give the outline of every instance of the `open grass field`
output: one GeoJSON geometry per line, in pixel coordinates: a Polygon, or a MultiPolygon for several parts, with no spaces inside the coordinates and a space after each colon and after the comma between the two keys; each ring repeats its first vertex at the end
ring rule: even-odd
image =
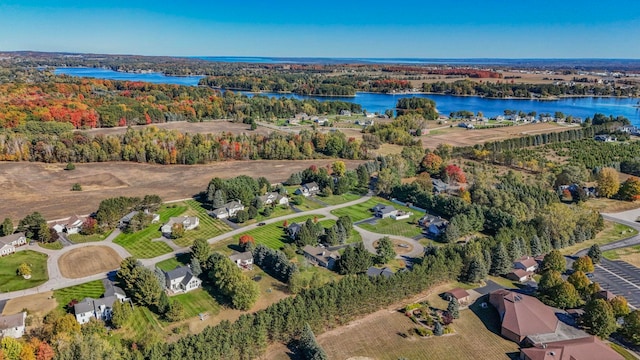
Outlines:
{"type": "Polygon", "coordinates": [[[324,197],[319,195],[318,200],[319,200],[330,205],[336,205],[341,204],[359,199],[362,195],[351,193],[345,193],[347,194],[337,195],[333,195],[324,197]]]}
{"type": "Polygon", "coordinates": [[[427,148],[434,149],[440,144],[449,144],[453,146],[471,146],[488,142],[520,137],[534,134],[564,131],[572,127],[559,125],[555,123],[538,123],[536,124],[531,124],[494,128],[479,129],[469,130],[452,125],[455,127],[430,132],[422,138],[423,147],[427,148]]]}
{"type": "MultiPolygon", "coordinates": [[[[332,163],[335,159],[320,159],[299,161],[287,160],[227,161],[201,165],[159,165],[128,162],[111,162],[76,164],[76,169],[72,171],[64,171],[66,164],[49,164],[30,162],[0,162],[0,186],[3,190],[3,200],[0,204],[0,212],[3,216],[19,219],[35,211],[41,212],[46,219],[66,218],[74,214],[89,214],[97,209],[99,202],[106,198],[121,196],[143,196],[147,194],[160,194],[165,201],[189,198],[205,189],[212,177],[217,176],[227,178],[243,175],[255,177],[264,176],[273,183],[286,180],[292,172],[301,171],[312,165],[322,167],[332,163]],[[83,191],[68,191],[75,182],[82,185],[83,191]]],[[[354,160],[345,160],[348,169],[353,169],[364,161],[354,160]]]]}
{"type": "Polygon", "coordinates": [[[635,266],[640,268],[640,244],[635,246],[626,248],[606,251],[602,253],[604,257],[610,260],[621,260],[629,263],[635,266]]]}
{"type": "Polygon", "coordinates": [[[232,229],[229,226],[220,220],[215,219],[208,215],[205,209],[196,200],[187,200],[186,204],[188,208],[181,216],[197,216],[200,222],[198,228],[185,232],[184,236],[178,239],[173,242],[182,247],[191,246],[196,239],[208,239],[229,231],[232,229]]]}
{"type": "Polygon", "coordinates": [[[160,219],[160,224],[152,224],[144,230],[129,234],[122,233],[114,239],[114,243],[122,246],[135,257],[140,258],[152,258],[164,254],[169,253],[173,250],[167,244],[161,241],[152,241],[162,237],[160,229],[161,224],[166,223],[170,217],[176,217],[186,211],[186,206],[166,207],[159,211],[160,219]]]}
{"type": "Polygon", "coordinates": [[[155,266],[163,270],[168,271],[175,269],[176,267],[183,266],[189,264],[191,255],[188,253],[183,253],[176,256],[166,260],[161,261],[155,264],[155,266]]]}
{"type": "Polygon", "coordinates": [[[614,213],[636,209],[640,207],[640,202],[632,202],[612,199],[602,198],[594,198],[589,200],[584,204],[589,207],[604,213],[614,213]]]}
{"type": "Polygon", "coordinates": [[[123,327],[115,332],[116,336],[128,339],[130,339],[139,343],[148,344],[154,343],[162,340],[164,330],[162,325],[155,314],[152,313],[148,308],[141,306],[135,306],[131,316],[123,327]]]}
{"type": "Polygon", "coordinates": [[[86,297],[99,298],[104,294],[105,289],[101,280],[96,280],[90,282],[53,291],[53,296],[57,302],[57,307],[64,310],[65,306],[73,300],[77,300],[80,301],[86,297]]]}
{"type": "Polygon", "coordinates": [[[76,244],[78,243],[95,242],[102,241],[106,239],[111,233],[113,231],[108,231],[107,233],[101,234],[84,235],[80,234],[71,234],[67,236],[70,241],[76,244]]]}
{"type": "Polygon", "coordinates": [[[205,289],[199,289],[183,294],[172,296],[170,300],[175,300],[181,303],[184,307],[185,311],[184,313],[186,318],[194,317],[201,313],[207,313],[210,315],[215,315],[220,312],[221,306],[205,289]]]}
{"type": "MultiPolygon", "coordinates": [[[[236,245],[239,239],[242,235],[247,234],[253,237],[257,244],[264,244],[264,245],[274,249],[279,249],[283,247],[288,238],[285,233],[285,229],[283,228],[282,223],[273,223],[250,230],[245,233],[233,237],[236,245]]],[[[312,219],[316,216],[320,220],[323,216],[321,215],[307,215],[287,220],[289,224],[304,222],[308,219],[312,219]]]]}
{"type": "Polygon", "coordinates": [[[376,204],[381,203],[396,206],[396,205],[387,200],[380,198],[376,197],[366,201],[362,203],[351,206],[350,207],[342,208],[331,211],[332,214],[339,217],[340,216],[348,215],[354,223],[362,220],[370,218],[374,216],[373,212],[370,209],[374,207],[376,204]]]}
{"type": "Polygon", "coordinates": [[[63,277],[74,279],[102,273],[106,273],[119,267],[122,260],[116,251],[109,247],[103,246],[88,246],[72,250],[62,255],[58,260],[58,266],[63,277]]]}
{"type": "Polygon", "coordinates": [[[595,239],[586,241],[564,248],[560,250],[563,254],[568,255],[573,254],[583,249],[587,249],[594,244],[602,245],[627,238],[638,234],[637,230],[625,225],[608,221],[604,221],[605,227],[601,232],[597,234],[595,239]]]}
{"type": "Polygon", "coordinates": [[[48,255],[29,250],[24,250],[4,257],[0,257],[0,292],[7,292],[25,289],[39,286],[48,280],[47,261],[48,255]],[[31,279],[25,279],[16,273],[18,266],[23,263],[29,264],[32,270],[31,279]]]}
{"type": "Polygon", "coordinates": [[[243,227],[249,225],[264,221],[272,218],[276,218],[282,216],[294,213],[293,209],[286,205],[280,205],[273,208],[270,216],[264,216],[260,211],[255,219],[251,219],[245,222],[238,225],[243,227]]]}
{"type": "Polygon", "coordinates": [[[417,225],[417,221],[424,214],[413,211],[415,213],[408,219],[400,220],[396,220],[389,218],[377,220],[375,225],[364,223],[357,226],[367,230],[378,233],[401,236],[412,238],[422,234],[422,229],[417,225]]]}

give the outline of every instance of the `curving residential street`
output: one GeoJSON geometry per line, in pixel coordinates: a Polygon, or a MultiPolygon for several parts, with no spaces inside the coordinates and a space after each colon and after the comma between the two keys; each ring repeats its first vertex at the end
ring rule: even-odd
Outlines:
{"type": "MultiPolygon", "coordinates": [[[[5,300],[17,297],[30,295],[63,288],[108,277],[106,273],[102,273],[75,279],[66,278],[59,272],[58,261],[61,256],[75,249],[93,246],[106,246],[117,252],[120,257],[125,258],[131,256],[127,249],[112,242],[121,232],[116,229],[104,241],[69,245],[60,250],[51,250],[35,245],[21,247],[18,251],[31,250],[43,253],[48,255],[47,263],[49,280],[40,286],[28,289],[4,293],[0,293],[0,300],[5,300]]],[[[267,224],[277,223],[286,220],[306,215],[323,215],[327,219],[338,219],[330,211],[359,204],[371,199],[372,195],[369,194],[353,201],[337,205],[301,212],[286,215],[263,221],[267,224]]],[[[189,252],[189,247],[178,247],[171,241],[167,242],[171,242],[172,252],[157,257],[139,260],[146,266],[152,266],[158,262],[172,258],[179,254],[189,252]]],[[[374,242],[386,235],[371,232],[355,226],[355,230],[361,234],[365,248],[371,252],[375,253],[374,242]]],[[[424,250],[423,246],[416,240],[400,236],[388,235],[394,238],[402,240],[411,244],[413,248],[409,253],[396,256],[403,259],[418,257],[424,250]]],[[[230,231],[207,240],[211,245],[228,238],[248,231],[257,228],[259,224],[254,224],[230,231]]]]}

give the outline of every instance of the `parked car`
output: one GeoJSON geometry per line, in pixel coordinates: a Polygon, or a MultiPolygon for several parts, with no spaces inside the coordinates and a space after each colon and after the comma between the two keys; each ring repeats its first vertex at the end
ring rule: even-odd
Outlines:
{"type": "Polygon", "coordinates": [[[261,226],[266,225],[266,223],[265,222],[261,222],[256,225],[261,226]]]}
{"type": "Polygon", "coordinates": [[[594,275],[593,273],[587,273],[586,275],[589,279],[593,279],[594,275]]]}

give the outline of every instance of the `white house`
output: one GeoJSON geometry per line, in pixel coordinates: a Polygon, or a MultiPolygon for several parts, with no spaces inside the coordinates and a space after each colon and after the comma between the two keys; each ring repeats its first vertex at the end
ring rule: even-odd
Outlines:
{"type": "Polygon", "coordinates": [[[26,237],[24,233],[16,233],[9,235],[0,238],[0,256],[10,255],[16,251],[16,247],[21,246],[26,244],[26,237]]]}
{"type": "Polygon", "coordinates": [[[21,338],[24,334],[25,330],[26,312],[22,312],[17,314],[4,316],[0,315],[0,338],[7,337],[17,338],[21,338]]]}
{"type": "Polygon", "coordinates": [[[103,279],[103,284],[105,288],[105,292],[100,299],[86,298],[74,305],[74,312],[76,320],[81,324],[84,324],[88,322],[93,318],[104,321],[108,321],[111,319],[112,315],[113,304],[117,301],[123,303],[130,300],[122,289],[116,286],[108,279],[103,279]]]}
{"type": "Polygon", "coordinates": [[[271,204],[280,205],[286,205],[289,203],[289,199],[287,197],[276,192],[269,192],[264,195],[260,196],[259,197],[263,203],[263,204],[268,205],[273,205],[271,204]]]}
{"type": "Polygon", "coordinates": [[[173,225],[177,224],[181,224],[185,231],[192,230],[199,226],[199,217],[189,217],[183,216],[185,217],[172,217],[166,224],[161,227],[161,231],[166,237],[171,236],[172,230],[173,225]]]}
{"type": "Polygon", "coordinates": [[[201,287],[202,281],[196,276],[192,273],[191,269],[187,266],[182,266],[170,271],[163,271],[165,276],[166,285],[166,289],[173,293],[180,293],[192,291],[197,289],[201,287]]]}
{"type": "Polygon", "coordinates": [[[316,195],[320,190],[319,186],[315,182],[311,182],[303,185],[295,191],[296,196],[297,195],[302,195],[306,197],[314,195],[316,195]]]}
{"type": "Polygon", "coordinates": [[[253,261],[253,256],[252,252],[248,251],[247,251],[240,253],[236,253],[229,256],[230,260],[236,264],[239,268],[244,269],[250,270],[252,269],[253,261]]]}
{"type": "Polygon", "coordinates": [[[238,211],[245,209],[244,205],[238,200],[233,201],[229,202],[218,208],[214,210],[209,213],[213,217],[221,219],[234,217],[238,211]]]}

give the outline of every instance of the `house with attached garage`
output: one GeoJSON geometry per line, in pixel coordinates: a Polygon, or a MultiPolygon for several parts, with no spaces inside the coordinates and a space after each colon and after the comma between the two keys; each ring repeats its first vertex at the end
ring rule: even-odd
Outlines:
{"type": "Polygon", "coordinates": [[[175,224],[182,224],[184,231],[192,230],[199,226],[199,217],[190,217],[184,216],[182,217],[172,217],[166,224],[161,227],[161,231],[165,237],[170,237],[172,233],[172,229],[175,224]]]}
{"type": "Polygon", "coordinates": [[[0,237],[0,256],[10,255],[16,251],[16,247],[28,244],[27,243],[25,234],[20,232],[21,233],[16,233],[2,237],[0,237]]]}
{"type": "Polygon", "coordinates": [[[169,271],[163,271],[165,277],[166,289],[171,293],[183,293],[198,289],[202,286],[202,281],[196,276],[192,272],[190,267],[186,266],[182,266],[169,271]]]}
{"type": "Polygon", "coordinates": [[[432,237],[437,237],[441,235],[446,229],[448,225],[448,221],[440,217],[427,214],[418,220],[419,225],[425,229],[426,234],[432,237]]]}
{"type": "Polygon", "coordinates": [[[315,182],[311,182],[311,183],[304,184],[293,193],[297,195],[302,195],[306,197],[316,195],[318,194],[320,190],[319,186],[315,182]]]}
{"type": "Polygon", "coordinates": [[[334,251],[330,251],[325,248],[321,247],[316,247],[307,245],[302,249],[304,257],[312,263],[319,265],[328,269],[333,269],[336,263],[340,257],[339,253],[334,251]]]}
{"type": "Polygon", "coordinates": [[[218,208],[210,212],[209,211],[209,215],[215,218],[222,219],[235,217],[237,212],[245,209],[244,205],[238,200],[233,201],[229,202],[218,208]]]}
{"type": "Polygon", "coordinates": [[[93,318],[98,320],[107,321],[111,320],[112,314],[113,306],[116,301],[123,303],[130,300],[122,289],[116,286],[108,279],[103,279],[103,284],[105,291],[101,298],[97,299],[89,298],[84,299],[73,306],[75,318],[81,324],[87,323],[93,318]]]}
{"type": "Polygon", "coordinates": [[[253,264],[254,260],[253,255],[251,251],[244,251],[246,252],[239,253],[235,253],[229,256],[230,260],[234,263],[240,268],[243,269],[250,270],[253,268],[253,264]]]}
{"type": "Polygon", "coordinates": [[[268,192],[264,195],[257,197],[266,205],[288,205],[289,201],[287,197],[276,192],[268,192]]]}
{"type": "Polygon", "coordinates": [[[528,256],[523,256],[515,261],[513,265],[514,270],[515,269],[520,269],[529,272],[535,272],[538,268],[538,264],[535,258],[528,256]]]}
{"type": "Polygon", "coordinates": [[[379,203],[373,207],[372,210],[375,216],[383,219],[389,217],[395,216],[398,212],[398,211],[395,207],[391,205],[387,205],[380,203],[379,203]]]}
{"type": "Polygon", "coordinates": [[[74,216],[64,221],[55,222],[51,227],[58,233],[64,232],[68,234],[75,234],[79,233],[85,220],[84,218],[74,215],[74,216]]]}
{"type": "Polygon", "coordinates": [[[0,338],[9,337],[19,339],[24,335],[26,318],[27,314],[24,311],[17,314],[4,316],[0,315],[0,338]]]}

